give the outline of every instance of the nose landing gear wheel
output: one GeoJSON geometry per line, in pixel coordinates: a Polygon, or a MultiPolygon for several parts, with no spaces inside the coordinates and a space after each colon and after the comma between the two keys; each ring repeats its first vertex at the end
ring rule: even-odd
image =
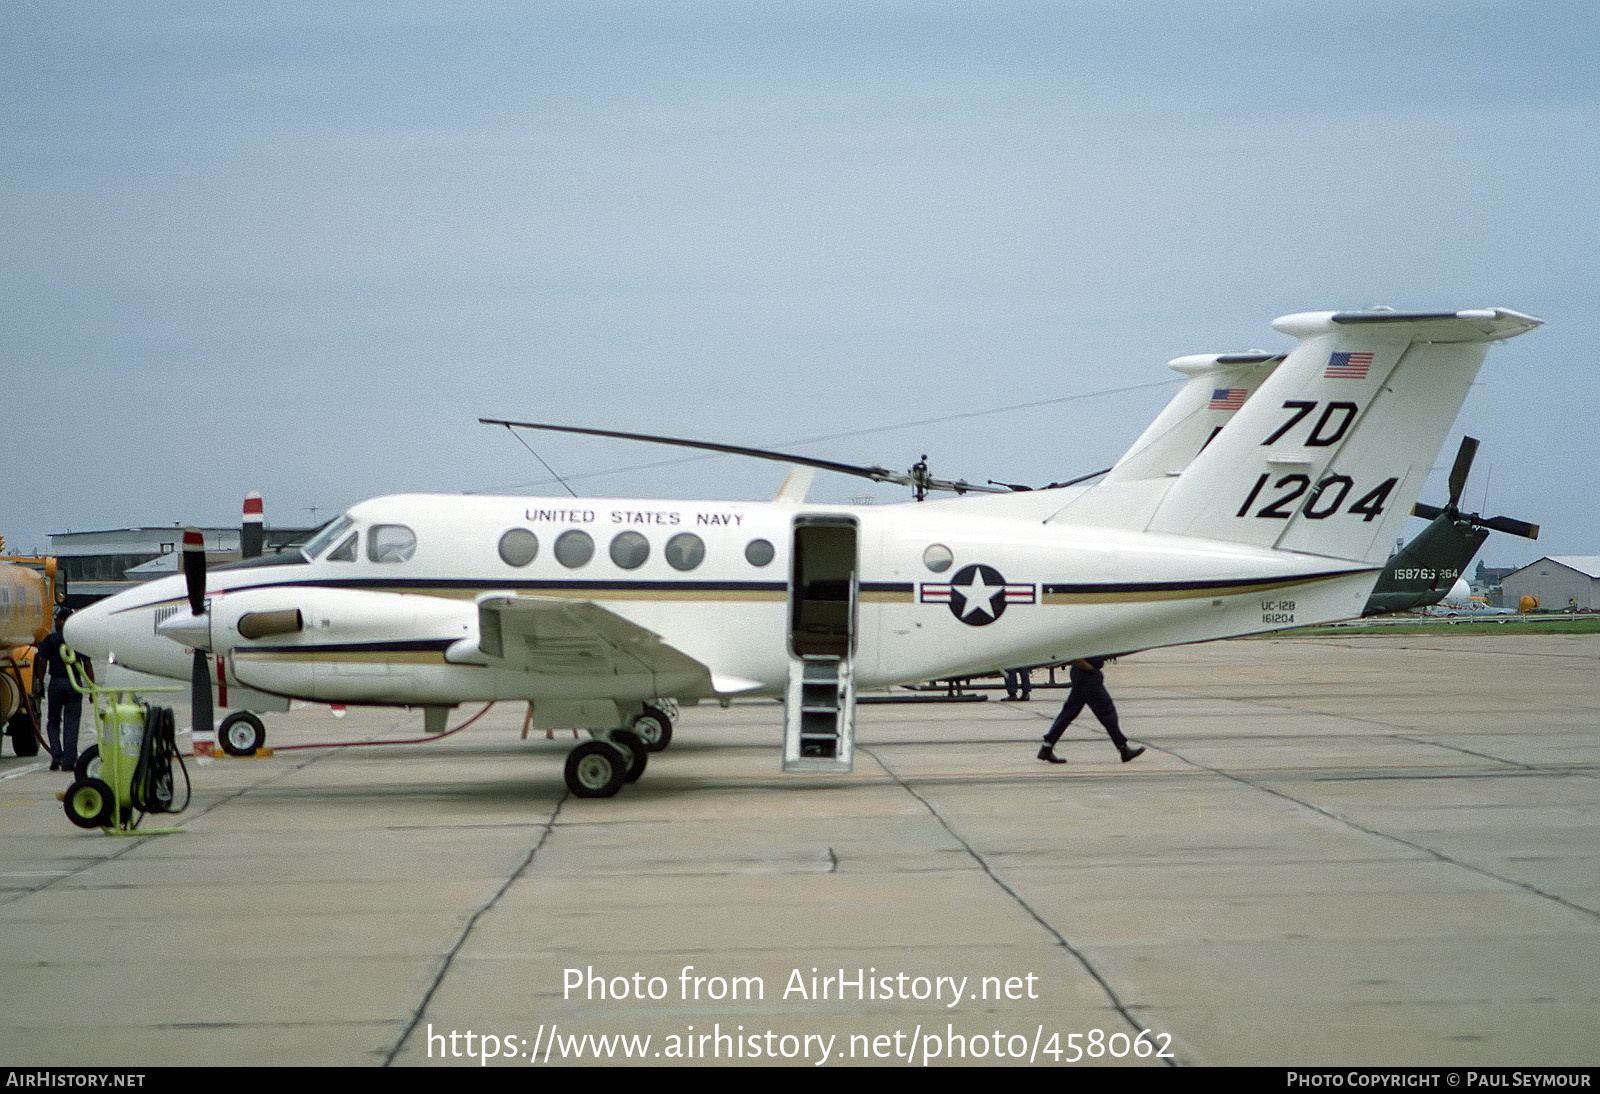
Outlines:
{"type": "Polygon", "coordinates": [[[579,744],[569,752],[565,765],[565,782],[575,796],[583,798],[611,797],[615,795],[624,783],[629,765],[624,759],[622,750],[605,741],[591,740],[579,744]]]}
{"type": "Polygon", "coordinates": [[[250,756],[265,745],[265,727],[259,718],[247,711],[236,711],[225,718],[219,727],[217,736],[220,744],[228,754],[236,756],[250,756]]]}
{"type": "MultiPolygon", "coordinates": [[[[27,712],[20,710],[9,719],[4,733],[10,738],[16,757],[30,757],[38,754],[39,744],[27,712]]],[[[6,681],[8,677],[0,676],[0,681],[6,681]]]]}

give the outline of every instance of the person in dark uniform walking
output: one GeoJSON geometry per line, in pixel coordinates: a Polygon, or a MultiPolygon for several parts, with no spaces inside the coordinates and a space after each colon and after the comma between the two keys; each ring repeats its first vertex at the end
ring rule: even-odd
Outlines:
{"type": "Polygon", "coordinates": [[[82,695],[72,686],[61,651],[65,645],[62,628],[71,611],[62,608],[55,616],[55,629],[39,644],[36,664],[48,670],[49,678],[47,697],[47,733],[52,757],[51,770],[72,770],[78,762],[78,742],[82,708],[82,695]]]}
{"type": "Polygon", "coordinates": [[[1039,760],[1059,764],[1067,762],[1053,753],[1054,745],[1084,706],[1088,706],[1101,723],[1117,748],[1124,763],[1134,760],[1146,750],[1143,746],[1133,746],[1121,732],[1115,707],[1104,683],[1103,670],[1107,657],[1072,660],[1069,677],[1070,691],[1064,705],[1044,737],[1038,756],[1039,760]]]}
{"type": "Polygon", "coordinates": [[[1018,669],[1006,669],[1003,673],[1006,691],[1008,700],[1016,700],[1020,697],[1021,701],[1028,701],[1031,696],[1031,670],[1027,667],[1018,669]]]}

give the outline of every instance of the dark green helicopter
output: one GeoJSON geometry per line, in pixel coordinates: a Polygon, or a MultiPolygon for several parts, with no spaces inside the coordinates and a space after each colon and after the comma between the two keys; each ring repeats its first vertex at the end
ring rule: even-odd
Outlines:
{"type": "Polygon", "coordinates": [[[1479,441],[1464,436],[1449,478],[1449,498],[1444,508],[1417,503],[1412,514],[1431,520],[1426,528],[1391,557],[1363,610],[1363,617],[1428,607],[1444,599],[1493,529],[1536,540],[1540,526],[1504,516],[1486,518],[1461,512],[1458,505],[1479,441]]]}

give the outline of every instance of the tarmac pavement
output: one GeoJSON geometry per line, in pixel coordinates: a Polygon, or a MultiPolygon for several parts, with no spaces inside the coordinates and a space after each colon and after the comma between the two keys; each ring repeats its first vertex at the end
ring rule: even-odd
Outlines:
{"type": "Polygon", "coordinates": [[[1233,641],[1137,654],[1107,668],[1126,732],[1150,751],[1126,766],[1086,711],[1057,748],[1067,766],[1038,763],[1037,743],[1065,692],[1035,691],[1033,701],[860,706],[856,771],[847,777],[778,774],[781,710],[772,702],[689,708],[640,781],[607,801],[571,798],[560,773],[572,734],[519,736],[523,709],[501,703],[465,732],[425,744],[286,750],[281,745],[420,737],[421,716],[399,711],[305,709],[266,717],[273,756],[190,764],[195,796],[177,835],[114,838],[70,826],[55,796],[68,782],[33,760],[0,759],[1,1059],[12,1065],[533,1064],[991,1064],[1581,1066],[1600,1059],[1600,636],[1441,636],[1233,641]]]}

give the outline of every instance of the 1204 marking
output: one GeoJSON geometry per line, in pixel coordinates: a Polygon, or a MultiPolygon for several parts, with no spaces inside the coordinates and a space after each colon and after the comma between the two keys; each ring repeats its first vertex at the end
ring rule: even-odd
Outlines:
{"type": "MultiPolygon", "coordinates": [[[[1309,475],[1297,472],[1283,475],[1271,487],[1282,493],[1271,499],[1252,515],[1258,518],[1287,519],[1294,515],[1296,504],[1305,496],[1297,509],[1307,517],[1316,520],[1326,519],[1338,512],[1354,489],[1354,479],[1344,474],[1330,474],[1321,479],[1313,489],[1309,475]]],[[[1381,514],[1388,496],[1397,483],[1397,477],[1390,477],[1349,504],[1344,512],[1360,514],[1365,522],[1369,522],[1381,514]]],[[[1236,514],[1237,517],[1247,517],[1268,482],[1272,473],[1266,472],[1260,475],[1236,514]]]]}

